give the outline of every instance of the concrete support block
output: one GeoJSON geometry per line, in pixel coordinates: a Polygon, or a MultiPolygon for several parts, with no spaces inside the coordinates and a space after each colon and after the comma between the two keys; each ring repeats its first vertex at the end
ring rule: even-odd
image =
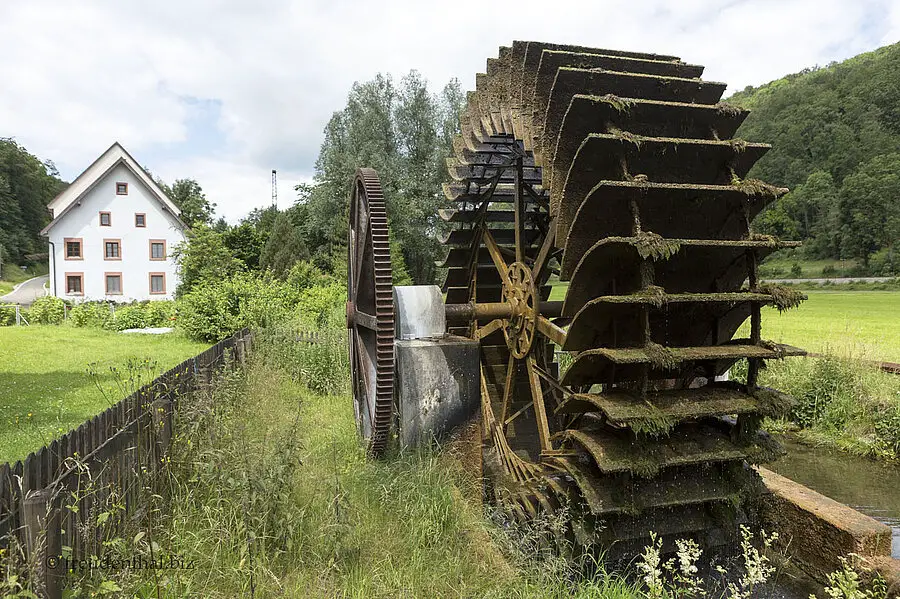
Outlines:
{"type": "Polygon", "coordinates": [[[762,527],[769,531],[777,531],[794,563],[817,582],[825,583],[827,575],[841,567],[839,557],[854,553],[865,558],[889,558],[891,551],[891,529],[870,517],[799,484],[764,468],[758,468],[766,487],[759,500],[759,515],[762,527]]]}
{"type": "Polygon", "coordinates": [[[451,430],[470,419],[480,408],[479,342],[465,338],[450,335],[434,339],[395,340],[396,395],[399,411],[399,441],[404,448],[429,442],[433,438],[440,440],[451,430]]]}
{"type": "Polygon", "coordinates": [[[434,285],[421,285],[417,286],[393,286],[393,291],[395,315],[395,337],[402,340],[423,339],[443,336],[446,331],[446,321],[442,294],[440,288],[434,285]]]}

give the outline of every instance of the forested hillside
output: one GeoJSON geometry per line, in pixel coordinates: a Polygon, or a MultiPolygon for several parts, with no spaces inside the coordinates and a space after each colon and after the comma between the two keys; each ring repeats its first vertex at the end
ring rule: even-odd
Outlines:
{"type": "Polygon", "coordinates": [[[27,262],[26,255],[47,252],[47,243],[39,236],[40,230],[51,220],[46,205],[68,185],[60,179],[52,162],[43,162],[12,139],[0,137],[0,261],[21,264],[27,262]]]}
{"type": "Polygon", "coordinates": [[[756,88],[748,87],[726,101],[752,110],[736,136],[749,141],[765,141],[775,147],[754,167],[750,176],[793,189],[777,206],[758,216],[755,226],[759,232],[806,241],[803,251],[808,258],[857,258],[875,275],[900,274],[897,242],[900,237],[900,61],[900,43],[820,68],[811,68],[756,88]]]}

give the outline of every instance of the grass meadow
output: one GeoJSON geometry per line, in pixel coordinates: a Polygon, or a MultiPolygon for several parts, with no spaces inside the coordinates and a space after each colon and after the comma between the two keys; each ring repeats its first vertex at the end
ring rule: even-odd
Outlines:
{"type": "Polygon", "coordinates": [[[893,362],[900,362],[900,293],[876,291],[804,291],[809,299],[795,309],[780,313],[772,308],[763,311],[763,336],[768,339],[800,347],[812,352],[834,354],[844,356],[850,355],[864,359],[893,362]]]}
{"type": "Polygon", "coordinates": [[[193,342],[177,334],[151,335],[122,334],[96,329],[36,325],[27,327],[0,327],[0,463],[19,459],[83,422],[128,394],[125,387],[135,385],[127,379],[139,376],[145,381],[205,349],[205,345],[193,342]]]}
{"type": "MultiPolygon", "coordinates": [[[[774,308],[763,309],[763,338],[800,347],[812,352],[855,356],[863,359],[893,362],[900,362],[900,291],[842,291],[835,285],[835,292],[829,289],[803,290],[809,298],[797,308],[780,313],[774,308]]],[[[550,300],[564,300],[567,283],[553,285],[550,300]]]]}

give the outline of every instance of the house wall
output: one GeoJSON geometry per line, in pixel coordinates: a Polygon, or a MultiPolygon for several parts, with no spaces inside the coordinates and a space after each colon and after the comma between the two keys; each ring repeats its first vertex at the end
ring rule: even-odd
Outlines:
{"type": "Polygon", "coordinates": [[[174,246],[185,239],[178,222],[125,164],[119,164],[86,193],[79,205],[74,205],[48,232],[49,239],[54,245],[50,247],[51,263],[52,293],[59,297],[75,301],[96,300],[110,300],[120,302],[138,300],[171,299],[178,282],[175,264],[171,256],[174,246]],[[66,294],[66,273],[83,273],[83,295],[66,294]],[[66,238],[82,238],[82,260],[65,259],[65,242],[66,238]],[[105,273],[122,273],[122,295],[106,295],[105,273]],[[104,244],[106,239],[119,239],[121,260],[104,260],[104,244]],[[150,239],[166,241],[166,259],[161,261],[150,260],[150,239]],[[165,273],[165,294],[150,294],[150,273],[165,273]],[[111,226],[100,226],[100,211],[110,212],[111,226]],[[116,195],[116,182],[128,183],[128,195],[116,195]],[[145,213],[146,227],[140,228],[135,226],[135,213],[145,213]]]}

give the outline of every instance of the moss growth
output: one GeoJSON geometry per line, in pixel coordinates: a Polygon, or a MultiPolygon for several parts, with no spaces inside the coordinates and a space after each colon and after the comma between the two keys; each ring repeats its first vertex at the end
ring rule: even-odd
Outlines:
{"type": "Polygon", "coordinates": [[[772,462],[783,456],[785,452],[780,443],[766,433],[762,433],[757,438],[755,442],[755,447],[749,461],[755,464],[762,464],[772,462]]]}
{"type": "Polygon", "coordinates": [[[599,98],[600,101],[608,104],[621,113],[627,113],[631,108],[635,102],[632,100],[622,98],[613,94],[607,94],[599,98]]]}
{"type": "Polygon", "coordinates": [[[729,141],[729,143],[734,150],[736,154],[742,153],[747,149],[748,144],[745,140],[738,138],[734,138],[729,141]]]}
{"type": "Polygon", "coordinates": [[[764,234],[756,233],[751,233],[749,237],[749,241],[761,241],[772,247],[776,247],[780,242],[779,238],[773,235],[764,234]]]}
{"type": "Polygon", "coordinates": [[[645,259],[651,258],[655,261],[662,259],[666,260],[678,252],[680,245],[677,241],[666,239],[660,235],[649,231],[642,231],[634,238],[636,239],[635,246],[640,256],[645,259]]]}
{"type": "Polygon", "coordinates": [[[677,369],[681,361],[675,353],[671,349],[653,342],[649,342],[645,347],[645,352],[649,359],[651,364],[655,367],[666,370],[672,370],[677,369]]]}
{"type": "Polygon", "coordinates": [[[654,285],[649,285],[648,287],[634,294],[640,297],[647,298],[652,306],[659,308],[665,304],[667,299],[665,289],[662,287],[654,285]]]}
{"type": "Polygon", "coordinates": [[[760,180],[751,178],[743,180],[732,171],[732,185],[737,187],[744,193],[749,196],[755,196],[777,198],[781,196],[783,192],[782,189],[760,180]]]}
{"type": "MultiPolygon", "coordinates": [[[[784,358],[784,348],[779,344],[770,340],[764,339],[760,341],[760,346],[771,351],[775,354],[774,359],[780,360],[784,358]]],[[[765,363],[763,360],[761,363],[760,370],[765,369],[765,363]]]]}
{"type": "Polygon", "coordinates": [[[742,111],[742,109],[726,102],[718,102],[715,107],[718,113],[728,116],[735,116],[739,115],[742,111]]]}
{"type": "Polygon", "coordinates": [[[620,129],[614,126],[610,126],[608,129],[608,133],[625,142],[631,143],[638,149],[640,148],[643,140],[642,136],[620,129]]]}
{"type": "Polygon", "coordinates": [[[654,438],[666,435],[673,429],[676,423],[675,419],[665,414],[656,407],[648,402],[647,407],[649,412],[647,416],[634,420],[630,423],[630,427],[637,435],[645,435],[654,438]]]}
{"type": "Polygon", "coordinates": [[[769,283],[764,283],[757,288],[759,292],[771,295],[774,304],[780,312],[794,308],[798,306],[808,298],[805,294],[797,290],[787,286],[769,283]]]}

